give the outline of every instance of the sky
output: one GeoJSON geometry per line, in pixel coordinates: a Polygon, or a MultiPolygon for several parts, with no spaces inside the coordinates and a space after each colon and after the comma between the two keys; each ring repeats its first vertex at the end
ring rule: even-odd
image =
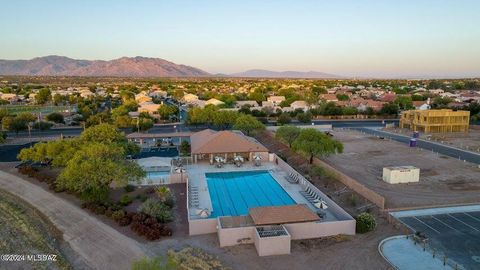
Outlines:
{"type": "Polygon", "coordinates": [[[348,76],[391,77],[480,77],[480,0],[358,0],[276,1],[258,0],[254,1],[164,0],[151,1],[93,0],[72,1],[58,0],[0,0],[0,59],[27,59],[49,55],[60,55],[78,59],[98,59],[107,60],[128,56],[159,57],[176,63],[190,65],[212,73],[233,73],[252,69],[316,71],[348,76]]]}

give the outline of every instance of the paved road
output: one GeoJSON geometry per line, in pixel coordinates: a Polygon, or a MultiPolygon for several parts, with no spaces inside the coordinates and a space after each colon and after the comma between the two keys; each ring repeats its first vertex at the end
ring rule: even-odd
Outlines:
{"type": "Polygon", "coordinates": [[[34,206],[54,223],[58,229],[62,231],[64,240],[68,242],[73,250],[93,269],[130,269],[133,261],[144,256],[144,252],[141,247],[140,243],[130,238],[125,236],[109,226],[88,215],[85,211],[65,200],[51,194],[35,185],[16,176],[0,170],[0,184],[1,188],[18,196],[34,206]]]}
{"type": "MultiPolygon", "coordinates": [[[[385,123],[394,123],[398,124],[398,120],[377,120],[315,120],[312,122],[316,125],[320,125],[331,124],[333,128],[343,128],[366,127],[381,127],[385,126],[385,123]]],[[[27,130],[18,133],[10,132],[7,133],[9,137],[25,138],[32,137],[54,137],[62,135],[65,136],[78,136],[84,129],[80,127],[68,127],[70,128],[53,129],[42,131],[36,130],[32,130],[30,135],[27,130]]],[[[206,128],[206,126],[187,126],[182,123],[180,124],[174,124],[156,125],[147,131],[150,133],[168,133],[178,131],[197,131],[206,128]]],[[[132,129],[122,129],[126,134],[133,132],[132,129]]],[[[292,124],[305,125],[304,123],[293,122],[292,124]]],[[[268,125],[273,125],[276,123],[272,122],[268,125]]]]}
{"type": "MultiPolygon", "coordinates": [[[[430,142],[423,140],[417,140],[417,146],[427,150],[433,151],[444,155],[463,160],[476,164],[480,164],[480,154],[475,154],[475,153],[447,146],[436,143],[430,142]]],[[[364,132],[372,135],[379,136],[383,136],[387,138],[390,138],[396,141],[404,143],[408,145],[411,137],[391,133],[378,130],[372,128],[356,127],[352,128],[352,129],[364,132]]]]}

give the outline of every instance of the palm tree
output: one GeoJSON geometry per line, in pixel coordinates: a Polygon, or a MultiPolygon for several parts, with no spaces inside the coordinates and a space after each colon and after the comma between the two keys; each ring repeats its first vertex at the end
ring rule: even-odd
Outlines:
{"type": "Polygon", "coordinates": [[[156,192],[160,200],[160,201],[164,202],[169,198],[171,194],[170,193],[170,189],[167,187],[163,185],[161,186],[159,186],[156,190],[156,192]]]}

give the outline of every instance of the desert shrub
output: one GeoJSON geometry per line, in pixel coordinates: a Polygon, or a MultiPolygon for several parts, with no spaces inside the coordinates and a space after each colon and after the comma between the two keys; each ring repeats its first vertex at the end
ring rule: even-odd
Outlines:
{"type": "Polygon", "coordinates": [[[30,177],[33,177],[38,171],[38,170],[29,166],[23,166],[18,169],[19,174],[20,173],[26,175],[30,177]]]}
{"type": "Polygon", "coordinates": [[[127,217],[129,216],[125,216],[123,217],[117,221],[120,226],[126,226],[130,225],[132,221],[131,218],[127,217]]]}
{"type": "Polygon", "coordinates": [[[174,207],[175,203],[175,199],[173,195],[169,195],[171,196],[167,197],[163,203],[164,204],[171,209],[174,207]]]}
{"type": "Polygon", "coordinates": [[[130,192],[134,191],[135,190],[135,186],[133,185],[126,185],[124,188],[125,192],[129,193],[130,192]]]}
{"type": "Polygon", "coordinates": [[[147,234],[147,233],[150,229],[149,227],[139,222],[132,222],[131,229],[131,230],[137,233],[138,235],[143,236],[147,234]]]}
{"type": "Polygon", "coordinates": [[[136,199],[142,202],[145,202],[148,198],[149,197],[144,194],[138,194],[136,197],[136,199]]]}
{"type": "Polygon", "coordinates": [[[148,226],[152,226],[159,223],[158,222],[156,219],[157,218],[149,217],[145,219],[143,223],[148,226]]]}
{"type": "Polygon", "coordinates": [[[172,230],[168,227],[165,226],[161,228],[161,235],[164,236],[172,236],[173,233],[172,230]]]}
{"type": "Polygon", "coordinates": [[[178,251],[169,250],[167,253],[168,257],[171,258],[174,263],[181,266],[182,268],[189,269],[215,269],[220,270],[231,269],[224,266],[218,259],[202,250],[197,248],[188,247],[178,251]]]}
{"type": "Polygon", "coordinates": [[[119,201],[119,204],[123,206],[126,206],[132,203],[133,200],[132,199],[129,195],[125,194],[123,195],[122,195],[119,201]]]}
{"type": "Polygon", "coordinates": [[[151,194],[155,193],[155,188],[151,187],[149,187],[145,190],[145,194],[151,194]]]}
{"type": "Polygon", "coordinates": [[[98,206],[94,208],[93,212],[98,215],[102,215],[105,214],[106,208],[106,207],[102,205],[98,205],[98,206]]]}
{"type": "Polygon", "coordinates": [[[357,204],[357,199],[353,193],[348,199],[349,203],[350,201],[351,206],[355,207],[357,204]]]}
{"type": "Polygon", "coordinates": [[[376,226],[376,222],[374,216],[368,213],[362,213],[356,217],[356,229],[357,233],[365,233],[374,230],[376,226]]]}
{"type": "Polygon", "coordinates": [[[132,219],[133,221],[143,223],[143,221],[148,217],[145,214],[141,213],[134,213],[132,217],[132,219]]]}
{"type": "Polygon", "coordinates": [[[108,207],[105,211],[105,216],[109,217],[110,219],[112,217],[113,211],[109,208],[108,207]]]}
{"type": "Polygon", "coordinates": [[[153,258],[143,258],[137,261],[134,261],[132,265],[132,270],[163,270],[178,269],[178,265],[174,263],[171,259],[165,260],[164,258],[160,257],[157,257],[153,258]]]}
{"type": "Polygon", "coordinates": [[[139,207],[139,211],[143,213],[151,216],[156,218],[159,222],[166,223],[172,221],[172,215],[171,210],[168,206],[157,200],[153,199],[148,199],[139,207]]]}
{"type": "Polygon", "coordinates": [[[118,211],[114,211],[111,216],[113,220],[117,221],[117,222],[125,216],[125,212],[122,210],[116,210],[118,211]]]}

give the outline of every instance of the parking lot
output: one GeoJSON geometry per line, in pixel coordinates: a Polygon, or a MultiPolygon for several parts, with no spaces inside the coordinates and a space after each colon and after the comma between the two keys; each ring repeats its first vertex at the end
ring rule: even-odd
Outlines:
{"type": "Polygon", "coordinates": [[[445,255],[450,259],[467,269],[480,269],[480,211],[474,211],[472,212],[460,212],[425,215],[424,214],[399,217],[398,219],[415,232],[421,232],[427,235],[429,248],[437,250],[439,257],[445,255]]]}

